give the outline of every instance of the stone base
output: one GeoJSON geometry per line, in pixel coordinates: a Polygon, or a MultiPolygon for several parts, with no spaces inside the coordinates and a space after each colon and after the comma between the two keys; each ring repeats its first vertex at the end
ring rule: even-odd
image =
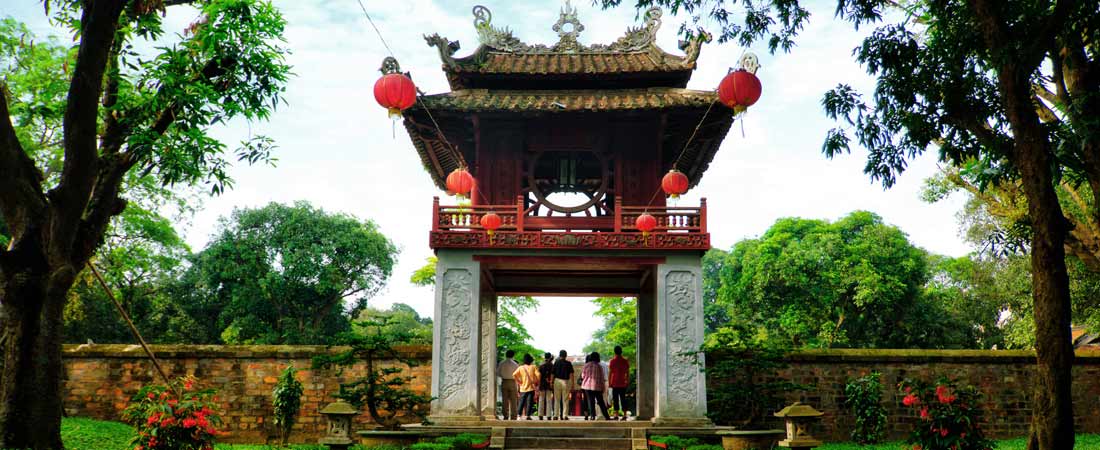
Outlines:
{"type": "Polygon", "coordinates": [[[785,430],[735,430],[733,431],[722,431],[717,434],[722,437],[722,445],[724,450],[738,450],[767,449],[774,448],[779,440],[786,436],[785,430]]]}
{"type": "Polygon", "coordinates": [[[689,418],[683,417],[673,418],[659,417],[651,420],[651,421],[655,427],[670,428],[711,428],[715,426],[710,419],[705,417],[697,418],[689,418]]]}

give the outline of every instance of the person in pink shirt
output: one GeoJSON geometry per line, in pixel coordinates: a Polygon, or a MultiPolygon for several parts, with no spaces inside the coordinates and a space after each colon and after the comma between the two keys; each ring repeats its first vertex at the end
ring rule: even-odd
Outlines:
{"type": "Polygon", "coordinates": [[[595,406],[598,405],[603,414],[605,420],[610,420],[606,404],[603,398],[603,392],[606,385],[606,381],[603,370],[600,364],[600,356],[598,352],[591,352],[590,359],[584,366],[582,372],[582,388],[585,394],[585,400],[587,404],[587,414],[591,414],[591,416],[586,416],[584,420],[596,420],[596,411],[595,406]]]}

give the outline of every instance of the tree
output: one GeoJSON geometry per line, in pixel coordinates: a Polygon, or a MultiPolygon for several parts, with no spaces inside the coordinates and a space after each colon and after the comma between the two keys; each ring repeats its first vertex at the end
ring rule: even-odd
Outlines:
{"type": "Polygon", "coordinates": [[[274,422],[281,438],[281,446],[287,446],[290,434],[301,408],[301,397],[303,393],[303,385],[296,377],[296,369],[290,364],[281,374],[272,392],[272,398],[274,422]]]}
{"type": "Polygon", "coordinates": [[[747,325],[754,336],[748,340],[779,341],[778,345],[796,347],[944,348],[965,346],[967,342],[946,332],[964,327],[959,320],[925,298],[923,292],[929,271],[925,252],[909,243],[905,234],[895,227],[883,223],[881,218],[869,212],[855,212],[835,222],[792,218],[779,220],[758,239],[748,239],[735,245],[721,271],[718,304],[725,307],[735,323],[747,325]]]}
{"type": "Polygon", "coordinates": [[[351,326],[345,308],[350,300],[353,317],[364,308],[367,300],[382,287],[392,271],[398,249],[377,228],[373,222],[360,220],[348,215],[328,213],[302,201],[290,206],[272,203],[262,208],[235,210],[231,216],[220,221],[220,231],[200,254],[196,255],[191,271],[196,272],[197,285],[190,287],[196,292],[213,300],[219,314],[216,323],[221,330],[221,340],[226,343],[292,344],[325,343],[351,326]]]}
{"type": "Polygon", "coordinates": [[[433,323],[431,317],[421,317],[411,306],[401,303],[395,303],[387,310],[382,310],[368,306],[361,311],[356,321],[372,323],[385,321],[386,327],[385,332],[395,333],[400,332],[410,336],[409,344],[432,344],[433,323]]]}
{"type": "MultiPolygon", "coordinates": [[[[1065,258],[1067,223],[1056,189],[1065,180],[1100,199],[1100,101],[1100,57],[1095,50],[1100,36],[1100,0],[837,0],[836,16],[856,27],[886,20],[854,52],[856,58],[878,82],[870,104],[853,89],[843,83],[823,97],[826,115],[845,123],[827,134],[822,150],[830,158],[849,151],[852,138],[869,152],[865,173],[889,188],[911,159],[935,146],[942,160],[957,167],[971,167],[980,188],[1008,179],[1018,183],[1026,200],[1030,230],[1031,266],[1038,369],[1028,449],[1071,449],[1074,439],[1070,372],[1074,356],[1070,341],[1071,296],[1065,258]],[[886,9],[901,12],[883,19],[886,9]]],[[[770,50],[789,49],[810,15],[798,0],[637,0],[637,8],[657,4],[687,11],[698,24],[709,18],[718,29],[718,41],[737,40],[745,45],[766,37],[770,50]]],[[[1093,201],[1089,214],[1100,219],[1100,209],[1093,201]]],[[[619,4],[622,0],[600,0],[605,7],[619,4]]]]}
{"type": "Polygon", "coordinates": [[[362,378],[341,385],[337,397],[346,400],[357,408],[367,406],[369,415],[376,424],[385,429],[399,429],[401,425],[398,415],[407,413],[426,421],[427,414],[426,407],[432,398],[414,392],[408,387],[413,377],[400,375],[404,369],[393,363],[383,367],[384,362],[395,361],[410,368],[416,366],[419,362],[404,355],[394,347],[406,343],[415,336],[390,325],[388,317],[380,320],[356,323],[359,332],[342,334],[342,340],[350,349],[333,355],[322,355],[314,357],[313,368],[345,367],[361,363],[365,365],[366,375],[362,378]]]}
{"type": "MultiPolygon", "coordinates": [[[[603,318],[604,322],[601,328],[593,332],[591,342],[583,349],[587,353],[597,351],[607,360],[613,353],[613,349],[617,344],[623,348],[623,354],[628,358],[633,359],[637,349],[637,306],[635,298],[612,297],[602,297],[591,300],[598,308],[595,316],[603,318]]],[[[630,367],[633,371],[635,365],[630,367]]]]}
{"type": "MultiPolygon", "coordinates": [[[[535,348],[528,343],[533,338],[523,325],[519,317],[527,312],[537,309],[539,305],[538,300],[531,297],[498,297],[498,313],[496,337],[497,341],[498,354],[503,355],[506,350],[513,350],[520,356],[528,353],[537,358],[544,352],[535,348]]],[[[433,256],[428,258],[426,264],[414,272],[409,281],[418,286],[435,286],[437,258],[433,256]]]]}
{"type": "MultiPolygon", "coordinates": [[[[259,0],[196,0],[200,18],[174,41],[146,50],[135,47],[163,37],[161,10],[170,5],[185,2],[156,0],[75,2],[50,0],[44,3],[56,22],[70,26],[77,42],[75,51],[66,52],[61,65],[34,48],[32,35],[6,39],[0,61],[3,74],[33,73],[41,76],[28,81],[6,75],[0,88],[0,210],[9,240],[0,252],[0,301],[3,311],[3,371],[0,384],[0,447],[47,449],[63,447],[60,438],[63,314],[70,288],[103,241],[109,222],[126,208],[123,183],[129,173],[150,174],[165,184],[207,184],[216,193],[228,187],[226,145],[210,136],[211,127],[238,118],[265,119],[280,100],[289,69],[283,62],[285,51],[280,45],[284,20],[270,4],[259,0]],[[36,120],[61,120],[60,136],[45,136],[62,148],[61,156],[46,168],[36,162],[34,152],[47,145],[35,141],[36,120]],[[41,89],[14,86],[29,81],[41,89]]],[[[267,161],[272,141],[258,136],[242,144],[236,157],[249,162],[267,161]]]]}

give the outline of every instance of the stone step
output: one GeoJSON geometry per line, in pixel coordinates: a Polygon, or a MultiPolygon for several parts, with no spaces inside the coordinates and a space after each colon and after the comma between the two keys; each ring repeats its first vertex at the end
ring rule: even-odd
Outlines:
{"type": "Polygon", "coordinates": [[[622,438],[588,438],[566,437],[508,437],[505,441],[505,449],[568,449],[591,450],[601,449],[612,450],[631,450],[632,439],[622,438]]]}
{"type": "Polygon", "coordinates": [[[579,428],[545,427],[510,427],[507,432],[508,438],[517,437],[550,437],[573,438],[631,438],[632,429],[628,428],[593,427],[579,428]]]}

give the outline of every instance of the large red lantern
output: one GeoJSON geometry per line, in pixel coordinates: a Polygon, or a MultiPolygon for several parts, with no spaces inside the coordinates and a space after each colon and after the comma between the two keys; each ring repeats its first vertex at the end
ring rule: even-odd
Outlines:
{"type": "Polygon", "coordinates": [[[414,105],[416,101],[416,87],[410,78],[400,72],[400,68],[392,57],[387,57],[383,62],[382,70],[383,76],[374,84],[374,95],[377,102],[387,109],[391,118],[400,117],[402,111],[414,105]]]}
{"type": "Polygon", "coordinates": [[[480,220],[480,225],[485,229],[486,229],[489,236],[492,237],[497,229],[502,225],[502,219],[498,214],[491,212],[483,215],[480,220]]]}
{"type": "Polygon", "coordinates": [[[654,216],[648,213],[643,213],[636,218],[635,223],[636,228],[643,233],[643,238],[647,237],[649,233],[656,228],[657,222],[654,216]]]}
{"type": "Polygon", "coordinates": [[[675,169],[673,169],[664,175],[661,183],[663,191],[669,196],[674,199],[687,192],[689,185],[689,179],[685,174],[675,169]]]}
{"type": "Polygon", "coordinates": [[[722,103],[731,108],[737,113],[741,113],[754,104],[761,97],[762,87],[760,81],[753,73],[743,69],[739,69],[728,74],[721,80],[718,89],[719,98],[722,103]]]}
{"type": "Polygon", "coordinates": [[[452,171],[448,176],[446,180],[446,186],[449,193],[460,197],[468,197],[474,186],[475,181],[472,175],[464,168],[460,168],[452,171]]]}

